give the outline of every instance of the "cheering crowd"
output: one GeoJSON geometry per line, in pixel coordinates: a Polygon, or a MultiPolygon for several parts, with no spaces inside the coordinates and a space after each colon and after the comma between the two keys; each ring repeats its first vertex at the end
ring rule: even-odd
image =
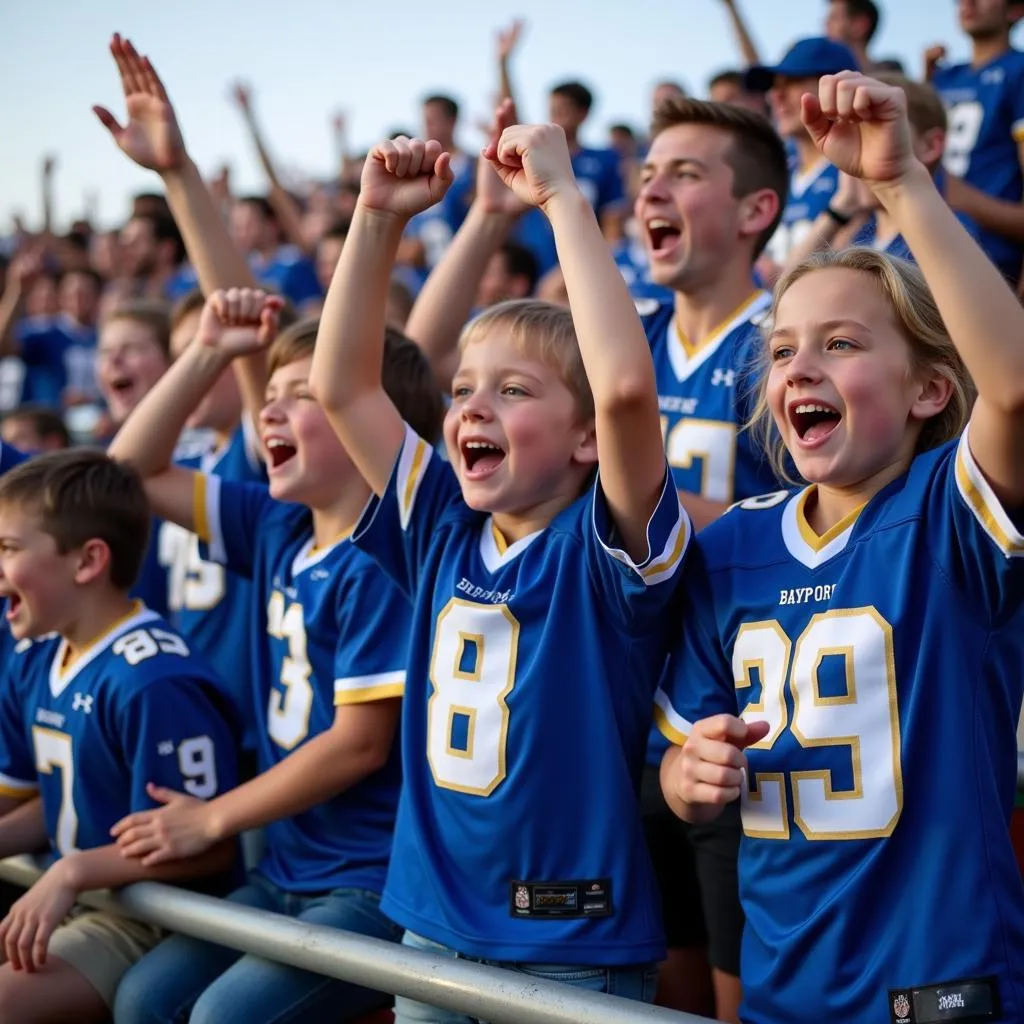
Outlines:
{"type": "MultiPolygon", "coordinates": [[[[800,38],[773,65],[759,55],[738,0],[720,0],[741,57],[697,98],[668,78],[653,88],[650,126],[614,125],[603,149],[581,142],[595,96],[581,81],[554,85],[545,124],[520,123],[513,61],[525,30],[518,21],[497,34],[498,101],[480,153],[460,149],[459,105],[446,94],[424,97],[420,136],[397,134],[358,154],[336,121],[337,176],[296,188],[283,181],[248,87],[233,94],[267,178],[267,194],[234,196],[227,171],[206,179],[191,158],[159,65],[118,34],[110,42],[124,103],[92,108],[113,144],[154,179],[119,232],[54,221],[54,159],[42,164],[43,224],[7,238],[0,295],[0,595],[7,609],[0,641],[0,856],[49,849],[46,871],[0,921],[0,1021],[259,1022],[356,1020],[392,1005],[392,996],[78,905],[80,892],[158,879],[301,920],[730,1022],[1024,1020],[1024,892],[1010,841],[1024,649],[1024,58],[1009,39],[1024,3],[958,0],[972,59],[954,66],[937,45],[912,69],[873,53],[881,13],[874,0],[830,0],[820,35],[800,38]]],[[[474,1018],[398,996],[395,1021],[470,1024],[474,1018]]]]}

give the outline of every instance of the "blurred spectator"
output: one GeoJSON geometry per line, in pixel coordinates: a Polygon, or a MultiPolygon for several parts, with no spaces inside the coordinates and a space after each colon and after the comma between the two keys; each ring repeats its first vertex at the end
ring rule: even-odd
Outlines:
{"type": "Polygon", "coordinates": [[[708,96],[713,101],[738,106],[767,116],[768,111],[765,93],[745,88],[743,73],[737,70],[730,69],[718,73],[711,78],[708,85],[708,96]]]}
{"type": "Polygon", "coordinates": [[[23,405],[6,414],[0,424],[0,440],[30,455],[62,449],[70,446],[72,439],[59,411],[49,407],[34,405],[23,405]]]}
{"type": "Polygon", "coordinates": [[[827,209],[838,184],[838,172],[817,150],[801,120],[801,97],[808,92],[816,92],[818,79],[824,75],[857,68],[856,57],[846,45],[821,37],[810,37],[795,42],[778,65],[752,67],[745,73],[744,84],[748,90],[768,93],[777,130],[790,147],[791,171],[789,197],[782,221],[769,246],[768,254],[775,267],[766,261],[758,263],[761,274],[768,284],[773,284],[779,268],[785,264],[792,249],[809,233],[816,218],[827,209]]]}
{"type": "Polygon", "coordinates": [[[537,261],[530,249],[509,240],[489,260],[479,286],[475,305],[479,308],[484,308],[509,299],[520,299],[532,296],[538,284],[540,273],[537,261]]]}
{"type": "Polygon", "coordinates": [[[867,48],[878,29],[880,21],[880,11],[874,0],[829,0],[825,26],[825,34],[828,39],[843,44],[851,50],[857,61],[856,67],[866,74],[871,74],[878,69],[868,54],[867,48]]]}
{"type": "Polygon", "coordinates": [[[945,160],[947,170],[982,194],[953,192],[950,197],[954,206],[971,216],[979,226],[979,243],[1013,286],[1019,287],[1022,280],[1022,258],[1024,251],[1024,210],[1009,216],[1001,203],[986,202],[986,196],[1020,205],[1024,191],[1024,54],[1010,46],[1010,31],[1024,12],[1024,4],[1001,0],[959,0],[959,21],[971,42],[971,62],[952,66],[941,66],[942,46],[930,50],[932,83],[948,108],[949,124],[945,160]]]}

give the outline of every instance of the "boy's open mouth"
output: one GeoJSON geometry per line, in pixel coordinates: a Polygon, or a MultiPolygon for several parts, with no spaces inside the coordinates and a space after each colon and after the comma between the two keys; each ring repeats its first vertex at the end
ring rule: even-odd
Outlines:
{"type": "Polygon", "coordinates": [[[284,464],[297,454],[297,448],[282,438],[272,437],[265,440],[264,444],[271,467],[276,468],[284,464]]]}
{"type": "Polygon", "coordinates": [[[472,475],[485,475],[493,471],[501,464],[505,457],[505,453],[499,446],[487,441],[476,439],[461,442],[461,451],[465,466],[472,475]]]}

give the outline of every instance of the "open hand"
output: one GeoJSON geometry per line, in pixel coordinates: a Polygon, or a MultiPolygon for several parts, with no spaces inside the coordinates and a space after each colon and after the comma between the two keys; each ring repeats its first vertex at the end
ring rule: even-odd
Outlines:
{"type": "Polygon", "coordinates": [[[49,941],[57,927],[64,921],[77,899],[77,890],[67,882],[63,859],[53,864],[33,885],[26,894],[14,903],[0,925],[0,944],[11,967],[16,971],[24,970],[30,974],[42,968],[46,962],[49,941]]]}
{"type": "Polygon", "coordinates": [[[436,140],[427,141],[401,136],[396,139],[379,143],[368,154],[362,171],[359,203],[366,209],[389,212],[408,219],[441,201],[451,184],[453,177],[450,166],[450,156],[436,140]]]}
{"type": "Polygon", "coordinates": [[[147,792],[151,798],[164,805],[156,809],[129,814],[116,823],[111,830],[111,834],[124,856],[139,859],[144,866],[151,866],[168,861],[199,855],[215,845],[216,839],[210,834],[209,811],[211,804],[185,794],[149,783],[147,792]]]}
{"type": "Polygon", "coordinates": [[[186,159],[184,143],[173,109],[161,80],[147,57],[139,55],[130,41],[115,33],[109,48],[119,70],[125,99],[128,123],[123,127],[108,109],[94,105],[93,110],[121,150],[139,166],[160,172],[179,169],[186,159]]]}

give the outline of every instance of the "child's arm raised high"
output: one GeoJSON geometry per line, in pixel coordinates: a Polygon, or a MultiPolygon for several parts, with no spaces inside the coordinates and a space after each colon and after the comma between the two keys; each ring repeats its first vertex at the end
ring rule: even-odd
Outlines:
{"type": "Polygon", "coordinates": [[[346,243],[328,292],[320,322],[309,384],[356,467],[377,496],[384,492],[405,436],[401,417],[382,386],[386,302],[392,267],[405,224],[412,216],[439,201],[451,183],[450,158],[437,142],[401,138],[374,146],[366,159],[358,202],[346,243]]]}
{"type": "Polygon", "coordinates": [[[927,281],[949,333],[977,387],[978,395],[970,421],[970,447],[972,456],[1005,508],[1024,507],[1024,310],[1004,279],[962,226],[936,188],[929,173],[912,152],[904,91],[850,71],[820,79],[818,96],[804,95],[802,118],[822,154],[842,171],[866,180],[893,217],[927,281]]]}
{"type": "Polygon", "coordinates": [[[551,222],[585,369],[593,393],[602,490],[627,554],[637,563],[647,559],[647,527],[661,497],[667,470],[663,448],[655,375],[649,345],[624,281],[614,262],[592,208],[576,183],[564,134],[556,125],[524,126],[507,127],[496,144],[492,142],[484,152],[504,182],[524,201],[541,208],[551,222]]]}

